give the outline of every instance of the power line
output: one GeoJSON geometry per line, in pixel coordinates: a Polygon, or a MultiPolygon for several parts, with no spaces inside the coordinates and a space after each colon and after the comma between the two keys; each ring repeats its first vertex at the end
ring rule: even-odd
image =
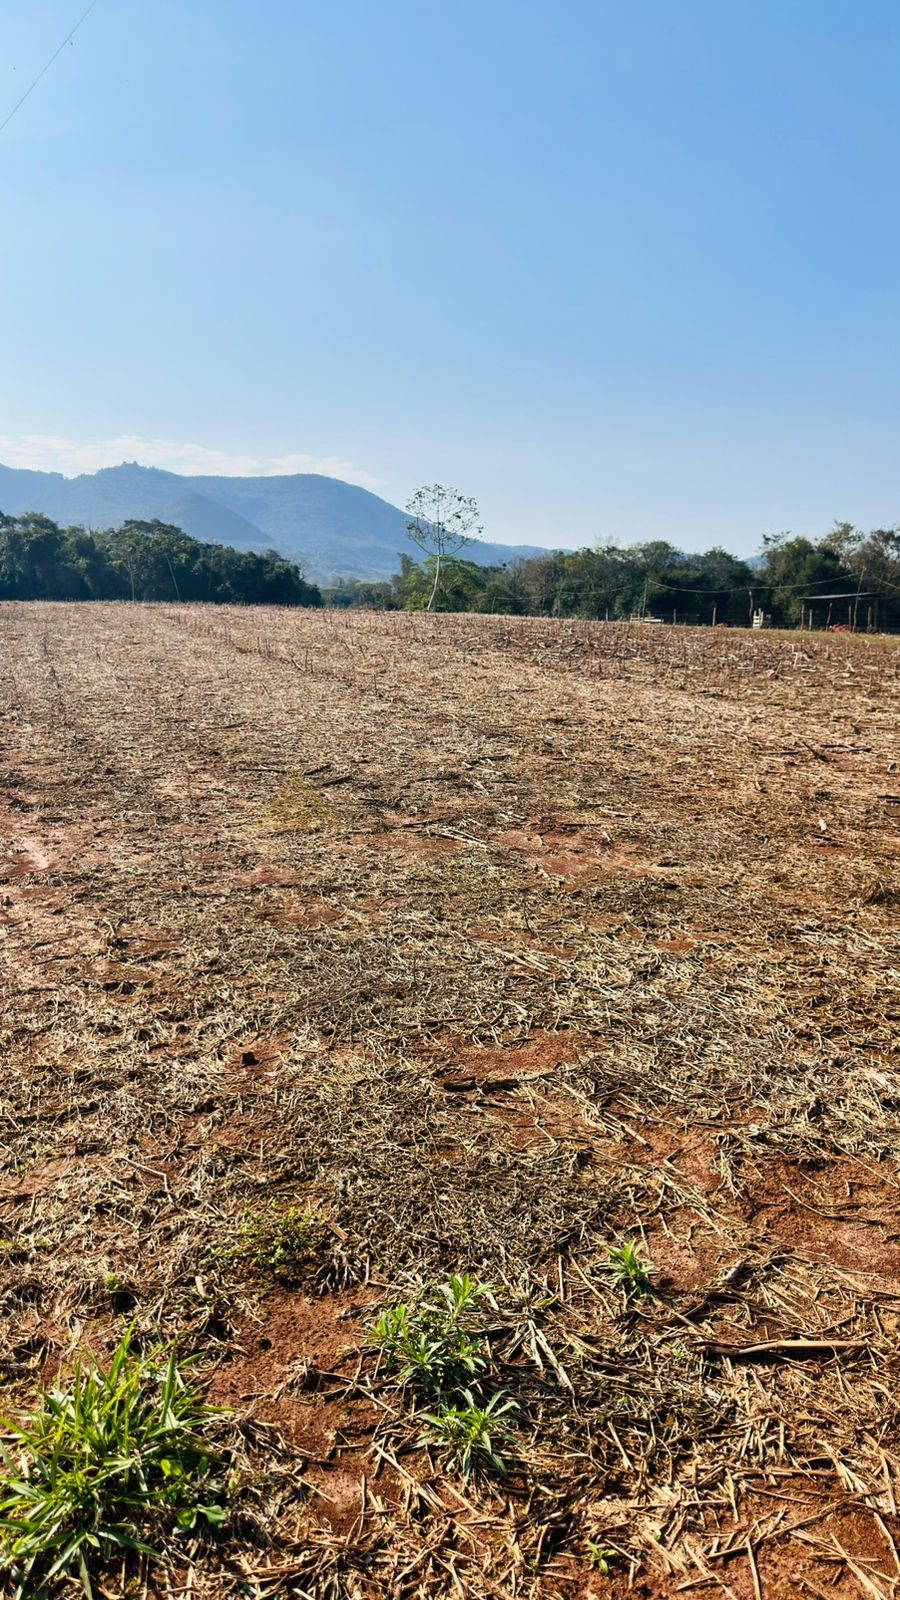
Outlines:
{"type": "Polygon", "coordinates": [[[843,579],[856,582],[858,574],[844,573],[835,574],[828,578],[809,582],[803,581],[789,584],[780,582],[776,579],[767,578],[754,571],[751,581],[734,587],[694,589],[666,579],[651,576],[650,583],[677,592],[701,595],[724,594],[747,594],[749,590],[776,589],[781,590],[806,589],[811,590],[843,579]]]}
{"type": "Polygon", "coordinates": [[[1,134],[50,68],[65,47],[73,38],[84,21],[97,4],[97,0],[90,0],[90,4],[78,19],[73,27],[31,83],[0,125],[1,134]]]}

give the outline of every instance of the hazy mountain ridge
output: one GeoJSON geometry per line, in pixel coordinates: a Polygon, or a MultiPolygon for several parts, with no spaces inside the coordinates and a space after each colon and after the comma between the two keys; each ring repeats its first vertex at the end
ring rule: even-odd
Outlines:
{"type": "MultiPolygon", "coordinates": [[[[197,539],[257,552],[272,548],[300,563],[308,579],[325,584],[344,578],[378,579],[398,571],[400,552],[418,554],[407,538],[405,513],[362,487],[313,473],[271,477],[187,476],[131,463],[76,477],[0,466],[0,510],[14,516],[37,510],[61,523],[108,529],[130,518],[163,520],[177,525],[197,539]]],[[[478,540],[466,553],[481,565],[491,565],[538,553],[536,547],[498,545],[478,540]]]]}

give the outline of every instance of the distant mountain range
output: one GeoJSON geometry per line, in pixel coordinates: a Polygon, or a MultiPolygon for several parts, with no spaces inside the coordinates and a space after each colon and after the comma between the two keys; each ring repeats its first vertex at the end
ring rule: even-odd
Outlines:
{"type": "MultiPolygon", "coordinates": [[[[328,585],[347,578],[382,579],[399,570],[399,553],[419,554],[407,538],[405,513],[368,490],[333,478],[312,474],[266,477],[188,476],[130,463],[69,479],[58,473],[0,467],[0,511],[13,516],[36,510],[62,524],[101,529],[117,526],[127,519],[162,520],[201,540],[253,551],[273,548],[298,563],[310,580],[328,585]]],[[[465,554],[482,565],[500,564],[539,553],[536,547],[499,545],[477,540],[465,554]]]]}

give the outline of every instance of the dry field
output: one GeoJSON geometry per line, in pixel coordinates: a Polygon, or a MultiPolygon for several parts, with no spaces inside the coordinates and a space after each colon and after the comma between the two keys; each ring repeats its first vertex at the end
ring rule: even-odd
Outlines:
{"type": "Polygon", "coordinates": [[[3,959],[0,1352],[7,1415],[70,1367],[76,1349],[108,1352],[126,1324],[200,1354],[234,1470],[233,1510],[220,1534],[186,1536],[167,1567],[105,1569],[96,1594],[258,1600],[721,1595],[737,1600],[880,1598],[900,1593],[900,1212],[897,933],[900,898],[900,649],[894,641],[467,618],[133,606],[0,606],[0,949],[3,959]],[[494,1381],[515,1403],[506,1477],[462,1477],[437,1445],[423,1446],[422,1401],[367,1341],[379,1310],[466,1270],[492,1288],[483,1310],[494,1381]],[[307,1260],[283,1274],[246,1244],[292,1208],[315,1213],[307,1260]],[[610,1274],[610,1251],[627,1240],[654,1269],[652,1294],[627,1293],[610,1274]]]}

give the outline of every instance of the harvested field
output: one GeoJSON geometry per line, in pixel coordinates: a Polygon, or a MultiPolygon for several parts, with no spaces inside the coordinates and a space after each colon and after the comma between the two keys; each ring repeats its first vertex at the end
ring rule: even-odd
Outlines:
{"type": "Polygon", "coordinates": [[[186,1536],[170,1567],[107,1569],[97,1593],[294,1600],[705,1595],[757,1600],[893,1596],[900,1591],[900,1213],[897,938],[900,903],[900,647],[890,640],[459,617],[100,605],[0,605],[0,931],[3,966],[0,1344],[6,1411],[27,1406],[77,1350],[108,1351],[127,1324],[201,1354],[237,1463],[233,1509],[221,1533],[186,1536]],[[466,1270],[492,1286],[486,1336],[499,1385],[516,1402],[508,1477],[462,1478],[423,1435],[422,1406],[366,1341],[380,1308],[466,1270]],[[286,1278],[243,1247],[248,1222],[300,1209],[322,1219],[304,1266],[286,1278]],[[626,1240],[653,1266],[653,1294],[626,1294],[610,1272],[609,1252],[626,1240]]]}

